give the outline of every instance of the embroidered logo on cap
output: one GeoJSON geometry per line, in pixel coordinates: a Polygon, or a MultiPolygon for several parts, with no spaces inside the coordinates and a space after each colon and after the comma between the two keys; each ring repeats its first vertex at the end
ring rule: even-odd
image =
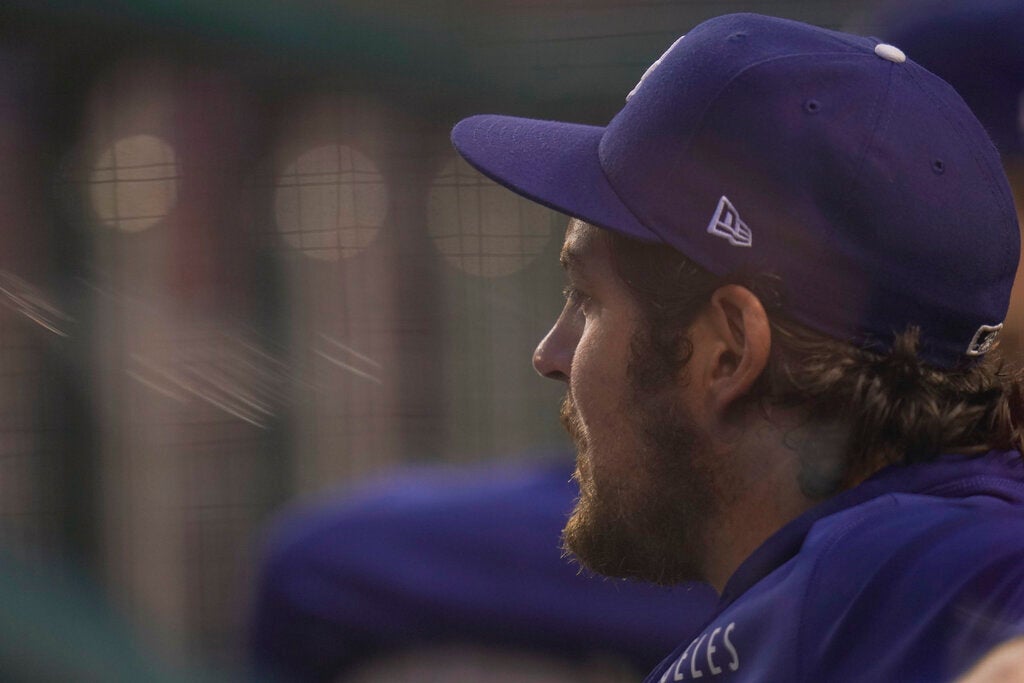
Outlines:
{"type": "Polygon", "coordinates": [[[715,212],[707,228],[707,232],[726,239],[734,246],[750,247],[752,243],[752,233],[748,226],[743,222],[735,208],[727,197],[723,195],[720,199],[715,212]]]}
{"type": "Polygon", "coordinates": [[[645,80],[662,62],[665,58],[685,36],[685,35],[676,39],[669,47],[656,61],[651,64],[631,91],[627,94],[626,99],[627,103],[632,98],[639,89],[645,80]]]}
{"type": "Polygon", "coordinates": [[[1003,323],[994,326],[982,325],[977,331],[967,349],[966,355],[974,357],[983,355],[992,349],[995,345],[1000,332],[1003,327],[1003,323]]]}

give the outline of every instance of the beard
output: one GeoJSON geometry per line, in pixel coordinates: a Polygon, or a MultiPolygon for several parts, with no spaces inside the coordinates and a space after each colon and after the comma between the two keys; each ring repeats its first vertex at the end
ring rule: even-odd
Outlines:
{"type": "MultiPolygon", "coordinates": [[[[584,569],[610,577],[637,579],[663,585],[703,579],[703,559],[706,555],[708,521],[719,507],[718,481],[706,440],[688,415],[681,411],[673,391],[674,382],[641,383],[640,378],[651,379],[650,357],[637,348],[630,365],[631,390],[617,414],[623,416],[626,439],[616,438],[613,443],[593,443],[569,393],[562,402],[561,419],[577,449],[577,464],[574,477],[581,491],[562,535],[562,550],[574,556],[584,569]],[[610,472],[600,459],[613,458],[628,465],[627,473],[610,472]]],[[[678,380],[678,372],[667,375],[678,380]]]]}

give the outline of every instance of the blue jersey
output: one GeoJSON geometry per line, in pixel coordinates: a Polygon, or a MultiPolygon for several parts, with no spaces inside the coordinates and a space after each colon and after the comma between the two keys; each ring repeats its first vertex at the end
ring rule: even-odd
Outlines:
{"type": "Polygon", "coordinates": [[[1019,454],[994,452],[980,457],[948,456],[931,463],[887,468],[867,481],[815,507],[774,534],[739,567],[726,586],[714,616],[648,676],[648,683],[700,680],[704,683],[751,681],[944,681],[954,679],[996,644],[1024,633],[1024,465],[1019,454]]]}

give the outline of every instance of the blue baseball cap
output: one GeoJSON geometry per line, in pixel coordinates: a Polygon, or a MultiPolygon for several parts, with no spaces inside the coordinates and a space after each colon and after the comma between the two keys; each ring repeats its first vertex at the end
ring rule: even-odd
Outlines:
{"type": "Polygon", "coordinates": [[[1001,153],[1005,155],[1024,155],[1024,0],[931,0],[890,5],[871,22],[883,38],[896,44],[909,56],[950,83],[965,100],[989,132],[1001,153]]]}
{"type": "Polygon", "coordinates": [[[782,277],[787,312],[795,319],[822,333],[882,352],[891,348],[894,335],[916,325],[921,331],[921,357],[937,367],[971,364],[992,347],[1005,316],[1019,252],[1019,232],[1011,193],[994,145],[964,102],[948,84],[909,59],[893,45],[788,20],[739,13],[708,20],[677,40],[647,72],[606,127],[488,115],[462,120],[451,133],[456,149],[481,172],[525,197],[598,226],[642,241],[669,245],[715,275],[766,271],[782,277]]]}

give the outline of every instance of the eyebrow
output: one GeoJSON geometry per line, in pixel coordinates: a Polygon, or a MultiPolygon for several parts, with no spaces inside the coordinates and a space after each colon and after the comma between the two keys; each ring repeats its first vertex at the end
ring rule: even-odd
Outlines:
{"type": "Polygon", "coordinates": [[[586,256],[593,248],[593,244],[594,235],[586,233],[580,236],[578,232],[571,241],[563,246],[560,253],[559,259],[562,266],[567,272],[574,273],[581,273],[586,270],[586,256]]]}
{"type": "Polygon", "coordinates": [[[584,256],[586,248],[563,248],[560,257],[560,261],[565,272],[570,282],[584,283],[589,282],[587,262],[584,256]]]}

